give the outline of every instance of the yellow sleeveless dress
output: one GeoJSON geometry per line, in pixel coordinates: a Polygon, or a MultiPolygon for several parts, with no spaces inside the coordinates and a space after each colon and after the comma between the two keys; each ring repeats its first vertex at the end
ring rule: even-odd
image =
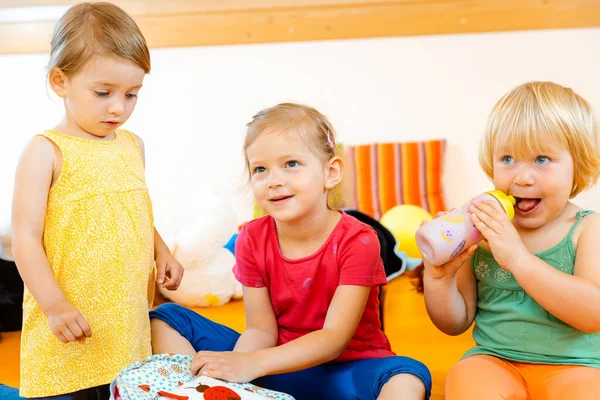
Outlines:
{"type": "Polygon", "coordinates": [[[142,156],[133,134],[119,129],[114,140],[98,141],[82,139],[52,131],[46,131],[41,135],[52,141],[62,152],[62,169],[58,179],[49,191],[43,241],[45,250],[53,275],[66,297],[84,315],[92,330],[92,336],[83,344],[78,342],[62,343],[52,334],[45,316],[26,288],[23,306],[23,327],[21,341],[21,377],[20,394],[24,397],[44,397],[73,392],[87,388],[110,383],[124,367],[151,354],[149,313],[154,295],[154,229],[151,203],[146,184],[142,156]]]}

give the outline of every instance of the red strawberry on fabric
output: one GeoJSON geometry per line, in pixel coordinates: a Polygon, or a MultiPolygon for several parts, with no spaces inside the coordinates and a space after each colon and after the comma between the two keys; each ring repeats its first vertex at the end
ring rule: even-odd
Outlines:
{"type": "Polygon", "coordinates": [[[226,387],[220,386],[214,386],[204,391],[203,395],[205,400],[241,400],[241,396],[232,390],[226,387]]]}

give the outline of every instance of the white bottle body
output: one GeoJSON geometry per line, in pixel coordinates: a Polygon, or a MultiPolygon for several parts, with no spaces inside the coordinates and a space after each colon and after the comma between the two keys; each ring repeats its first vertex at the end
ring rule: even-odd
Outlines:
{"type": "Polygon", "coordinates": [[[498,201],[494,196],[486,193],[478,196],[456,209],[425,224],[418,229],[416,233],[416,242],[423,258],[433,265],[438,266],[447,262],[481,239],[481,233],[474,225],[471,219],[471,214],[468,210],[472,200],[476,200],[480,201],[489,200],[498,201]]]}

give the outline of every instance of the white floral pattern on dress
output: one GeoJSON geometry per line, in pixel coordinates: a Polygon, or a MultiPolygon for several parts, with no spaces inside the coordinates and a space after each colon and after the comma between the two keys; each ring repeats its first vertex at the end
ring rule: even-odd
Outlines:
{"type": "Polygon", "coordinates": [[[568,274],[572,274],[573,272],[574,266],[572,258],[568,256],[566,256],[557,264],[556,268],[561,271],[568,274]]]}
{"type": "Polygon", "coordinates": [[[495,273],[495,277],[498,282],[506,282],[511,279],[512,275],[513,274],[509,271],[503,270],[505,269],[498,268],[495,273]]]}
{"type": "Polygon", "coordinates": [[[488,264],[483,261],[479,261],[477,265],[475,267],[475,273],[478,279],[482,279],[485,277],[490,275],[490,269],[488,264]]]}

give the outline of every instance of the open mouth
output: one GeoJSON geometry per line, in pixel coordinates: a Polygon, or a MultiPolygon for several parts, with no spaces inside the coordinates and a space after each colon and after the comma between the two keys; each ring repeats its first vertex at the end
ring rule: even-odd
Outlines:
{"type": "Polygon", "coordinates": [[[270,199],[269,201],[273,203],[281,203],[293,197],[293,195],[287,195],[283,196],[277,196],[270,199]]]}
{"type": "Polygon", "coordinates": [[[516,202],[515,211],[522,215],[526,215],[530,214],[536,210],[541,202],[541,198],[525,198],[515,197],[516,202]]]}

